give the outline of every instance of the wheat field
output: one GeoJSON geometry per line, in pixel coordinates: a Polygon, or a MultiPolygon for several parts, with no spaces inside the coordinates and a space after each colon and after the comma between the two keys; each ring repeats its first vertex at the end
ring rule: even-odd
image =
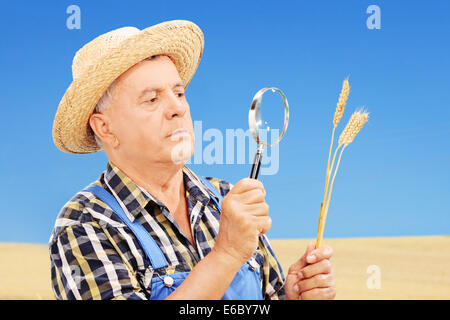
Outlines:
{"type": "MultiPolygon", "coordinates": [[[[337,289],[336,299],[450,299],[450,236],[428,236],[422,237],[361,238],[343,239],[323,239],[322,244],[330,245],[334,250],[332,261],[337,289]],[[375,275],[379,281],[373,282],[375,275]]],[[[54,299],[50,284],[50,275],[48,250],[46,245],[11,243],[0,243],[0,299],[54,299]]],[[[271,240],[272,245],[286,273],[289,266],[304,253],[307,243],[313,239],[300,239],[298,240],[271,240]]]]}

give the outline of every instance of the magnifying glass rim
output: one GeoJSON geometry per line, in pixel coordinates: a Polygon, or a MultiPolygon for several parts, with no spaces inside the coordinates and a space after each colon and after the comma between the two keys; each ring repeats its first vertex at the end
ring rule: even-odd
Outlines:
{"type": "Polygon", "coordinates": [[[252,134],[258,145],[262,144],[266,146],[271,146],[275,145],[280,142],[284,135],[288,126],[289,118],[289,107],[287,99],[283,92],[279,89],[275,87],[268,87],[260,89],[253,98],[249,113],[249,127],[252,134]],[[282,97],[284,105],[284,122],[283,129],[277,141],[273,143],[269,144],[261,140],[259,136],[259,131],[256,125],[257,108],[260,106],[263,94],[269,90],[274,90],[278,92],[282,97]]]}

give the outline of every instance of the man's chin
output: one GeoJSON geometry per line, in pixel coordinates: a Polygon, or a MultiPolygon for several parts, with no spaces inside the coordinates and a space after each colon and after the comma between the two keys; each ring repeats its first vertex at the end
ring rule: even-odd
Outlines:
{"type": "Polygon", "coordinates": [[[181,141],[173,147],[170,155],[171,161],[175,164],[180,165],[184,165],[193,155],[194,147],[195,146],[189,142],[191,141],[181,141]]]}

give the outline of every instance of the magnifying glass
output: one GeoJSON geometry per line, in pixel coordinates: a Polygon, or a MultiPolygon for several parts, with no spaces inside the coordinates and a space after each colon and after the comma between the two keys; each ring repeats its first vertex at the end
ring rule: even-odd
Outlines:
{"type": "Polygon", "coordinates": [[[263,152],[266,146],[273,146],[279,143],[285,134],[289,120],[289,106],[285,95],[280,89],[273,87],[265,88],[258,91],[253,98],[249,113],[249,127],[258,145],[251,172],[250,177],[256,179],[258,178],[263,152]],[[270,134],[272,139],[277,133],[281,132],[278,137],[274,142],[268,143],[270,134]]]}

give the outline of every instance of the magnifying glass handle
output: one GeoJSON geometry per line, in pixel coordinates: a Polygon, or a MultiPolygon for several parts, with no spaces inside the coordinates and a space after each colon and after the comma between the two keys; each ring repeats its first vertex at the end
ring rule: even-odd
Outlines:
{"type": "Polygon", "coordinates": [[[264,145],[262,144],[260,144],[255,155],[254,161],[251,172],[250,177],[250,178],[257,179],[258,177],[260,166],[264,149],[264,145]]]}

